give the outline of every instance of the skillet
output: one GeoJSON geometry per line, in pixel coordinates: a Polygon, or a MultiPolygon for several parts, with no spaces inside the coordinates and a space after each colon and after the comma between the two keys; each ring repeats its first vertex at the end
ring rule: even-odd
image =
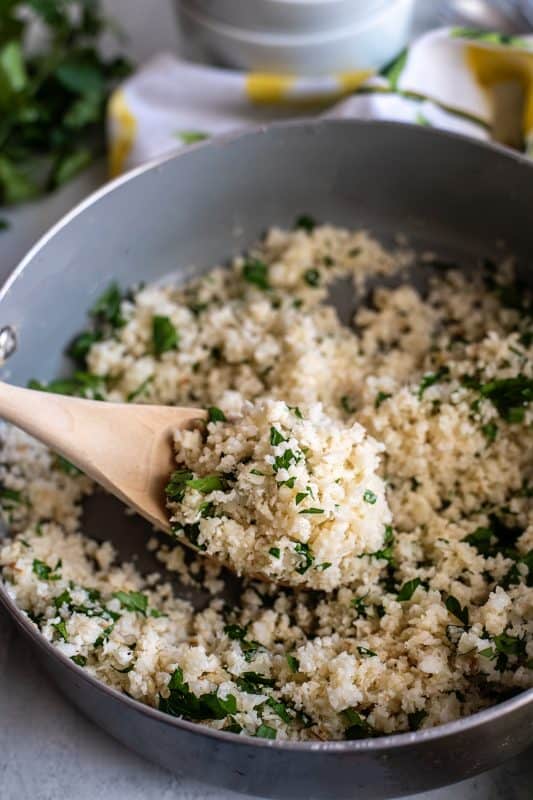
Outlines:
{"type": "MultiPolygon", "coordinates": [[[[66,343],[84,326],[86,311],[114,279],[123,287],[172,275],[183,281],[246,249],[273,224],[289,227],[302,212],[324,221],[355,228],[364,227],[387,244],[401,232],[418,251],[430,250],[469,269],[505,246],[516,256],[521,278],[531,284],[531,216],[533,208],[533,164],[508,150],[425,128],[391,123],[325,119],[317,121],[279,124],[212,140],[137,169],[91,196],[44,236],[19,265],[0,291],[0,323],[17,331],[17,349],[2,368],[2,378],[23,386],[31,376],[46,381],[67,369],[62,356],[66,343]]],[[[427,730],[359,741],[303,743],[262,740],[221,732],[161,714],[98,682],[51,646],[18,609],[0,583],[0,602],[28,639],[42,663],[70,700],[85,714],[126,745],[172,771],[236,791],[277,798],[353,798],[385,800],[449,784],[481,772],[520,752],[533,741],[533,690],[526,691],[498,705],[464,719],[427,730]]],[[[114,500],[96,493],[85,509],[85,531],[99,539],[111,539],[124,559],[137,555],[140,570],[156,569],[143,545],[149,535],[144,523],[126,516],[114,500]]],[[[207,597],[178,586],[177,593],[202,606],[207,597]]],[[[342,291],[336,297],[346,318],[352,311],[342,291]]],[[[410,276],[416,284],[423,280],[423,270],[410,276]]]]}

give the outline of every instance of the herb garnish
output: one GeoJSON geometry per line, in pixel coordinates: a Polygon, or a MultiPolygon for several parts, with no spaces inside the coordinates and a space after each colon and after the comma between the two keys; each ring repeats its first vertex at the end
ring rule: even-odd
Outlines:
{"type": "Polygon", "coordinates": [[[442,366],[437,372],[433,373],[428,373],[423,376],[420,383],[418,393],[418,398],[421,399],[427,389],[440,381],[449,375],[449,368],[446,366],[442,366]]]}
{"type": "Polygon", "coordinates": [[[160,356],[164,353],[176,349],[179,343],[179,338],[177,330],[171,321],[167,316],[155,315],[152,320],[152,337],[153,349],[156,356],[160,356]]]}
{"type": "Polygon", "coordinates": [[[258,259],[247,259],[243,266],[242,275],[245,281],[254,285],[263,290],[268,290],[270,286],[268,278],[268,266],[262,261],[258,259]]]}
{"type": "Polygon", "coordinates": [[[295,228],[299,228],[304,230],[309,233],[313,231],[317,224],[313,217],[307,214],[303,214],[298,217],[295,222],[295,228]]]}
{"type": "Polygon", "coordinates": [[[159,710],[174,716],[181,717],[193,721],[200,721],[210,719],[222,719],[237,712],[237,704],[234,695],[227,695],[225,699],[220,697],[215,693],[208,693],[197,696],[190,690],[188,683],[184,681],[183,671],[179,666],[174,672],[169,682],[168,687],[170,693],[168,698],[159,697],[159,710]]]}
{"type": "Polygon", "coordinates": [[[255,737],[263,738],[272,740],[276,739],[276,730],[270,726],[266,724],[260,724],[255,733],[255,737]]]}
{"type": "Polygon", "coordinates": [[[30,3],[17,0],[2,3],[1,17],[2,31],[0,47],[0,98],[2,122],[0,168],[0,205],[26,201],[63,184],[87,166],[104,148],[103,133],[107,100],[112,87],[130,72],[130,66],[121,58],[104,59],[100,54],[99,41],[102,34],[113,30],[104,17],[99,0],[34,0],[30,3]],[[39,47],[25,48],[29,30],[36,16],[40,30],[39,47]]]}
{"type": "Polygon", "coordinates": [[[146,595],[142,593],[133,591],[130,592],[118,591],[113,593],[113,597],[119,600],[122,606],[127,609],[141,614],[145,616],[148,604],[148,599],[146,595]]]}
{"type": "Polygon", "coordinates": [[[401,588],[397,595],[397,600],[402,602],[405,601],[409,601],[412,597],[417,587],[421,585],[421,579],[417,577],[404,583],[401,588]]]}
{"type": "Polygon", "coordinates": [[[300,565],[296,569],[297,572],[302,575],[311,567],[314,561],[314,556],[311,551],[308,545],[303,543],[297,542],[295,545],[295,552],[299,554],[302,558],[300,565]]]}
{"type": "Polygon", "coordinates": [[[349,708],[341,712],[341,717],[345,725],[345,735],[346,739],[351,740],[366,738],[373,735],[373,730],[368,721],[353,709],[349,708]]]}
{"type": "Polygon", "coordinates": [[[56,581],[61,579],[61,575],[56,572],[61,566],[62,563],[60,559],[54,568],[51,567],[39,559],[33,559],[32,571],[40,580],[56,581]]]}
{"type": "Polygon", "coordinates": [[[367,503],[373,505],[375,504],[377,500],[377,496],[373,491],[369,490],[365,490],[364,494],[363,495],[363,500],[367,503]]]}
{"type": "Polygon", "coordinates": [[[381,391],[380,390],[376,396],[374,405],[377,410],[383,402],[388,399],[392,397],[392,394],[381,391]]]}
{"type": "Polygon", "coordinates": [[[462,608],[457,598],[449,594],[445,602],[445,605],[448,611],[460,621],[465,627],[469,625],[469,611],[467,606],[463,607],[462,608]]]}
{"type": "Polygon", "coordinates": [[[217,407],[212,406],[208,408],[208,418],[209,422],[226,422],[226,417],[223,411],[217,407]]]}
{"type": "Polygon", "coordinates": [[[304,273],[304,279],[307,284],[311,287],[316,288],[320,285],[320,275],[319,271],[315,268],[309,268],[304,273]]]}

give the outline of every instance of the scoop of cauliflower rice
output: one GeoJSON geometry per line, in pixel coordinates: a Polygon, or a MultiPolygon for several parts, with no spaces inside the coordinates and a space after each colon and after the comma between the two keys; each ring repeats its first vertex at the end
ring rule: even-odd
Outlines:
{"type": "Polygon", "coordinates": [[[210,420],[206,430],[178,430],[175,436],[177,468],[166,488],[173,531],[209,556],[225,563],[239,574],[264,576],[277,582],[326,590],[360,579],[367,569],[361,555],[378,552],[384,545],[391,516],[385,496],[385,483],[377,473],[382,445],[368,435],[360,424],[345,425],[329,417],[318,403],[307,407],[289,406],[281,401],[246,402],[227,415],[219,408],[210,408],[210,420]]]}

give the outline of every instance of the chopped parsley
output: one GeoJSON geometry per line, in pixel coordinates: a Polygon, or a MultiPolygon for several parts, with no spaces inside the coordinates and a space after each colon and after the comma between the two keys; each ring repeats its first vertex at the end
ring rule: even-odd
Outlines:
{"type": "Polygon", "coordinates": [[[420,383],[418,393],[418,398],[421,399],[427,389],[445,378],[449,375],[449,369],[447,366],[443,366],[436,373],[428,373],[423,376],[420,383]]]}
{"type": "Polygon", "coordinates": [[[82,366],[85,367],[87,357],[92,345],[101,340],[102,336],[99,331],[84,331],[75,338],[70,345],[67,351],[68,354],[71,358],[82,366]]]}
{"type": "Polygon", "coordinates": [[[374,505],[375,504],[377,500],[377,496],[373,491],[369,490],[365,490],[364,494],[363,495],[363,500],[368,503],[372,505],[374,505]]]}
{"type": "Polygon", "coordinates": [[[465,627],[469,625],[469,611],[467,606],[463,607],[462,608],[457,598],[449,594],[445,602],[445,605],[448,611],[460,621],[465,627]]]}
{"type": "Polygon", "coordinates": [[[373,730],[368,721],[353,709],[349,708],[341,712],[341,717],[345,725],[345,735],[346,739],[351,740],[366,738],[373,735],[373,730]]]}
{"type": "Polygon", "coordinates": [[[314,556],[311,551],[308,545],[303,543],[297,542],[295,545],[295,551],[301,558],[300,565],[296,569],[297,572],[302,575],[306,573],[307,571],[312,565],[314,561],[314,556]]]}
{"type": "Polygon", "coordinates": [[[292,406],[288,405],[287,407],[298,419],[302,420],[303,418],[302,412],[298,406],[292,406]]]}
{"type": "Polygon", "coordinates": [[[277,456],[274,461],[273,468],[274,472],[277,472],[281,469],[288,469],[292,463],[297,463],[301,460],[300,456],[295,454],[291,449],[286,449],[282,456],[277,456]]]}
{"type": "Polygon", "coordinates": [[[188,470],[177,470],[172,473],[170,480],[165,489],[165,493],[167,498],[172,501],[179,502],[183,499],[188,481],[193,479],[193,473],[188,470]]]}
{"type": "Polygon", "coordinates": [[[276,730],[270,726],[264,723],[262,723],[257,729],[255,733],[255,737],[263,738],[272,740],[276,739],[276,730]]]}
{"type": "Polygon", "coordinates": [[[153,350],[156,356],[160,356],[166,352],[177,349],[179,342],[179,337],[176,329],[169,317],[160,315],[155,315],[152,320],[152,340],[153,350]]]}
{"type": "Polygon", "coordinates": [[[523,421],[526,407],[533,398],[533,379],[521,374],[512,378],[494,380],[483,384],[475,377],[464,375],[460,381],[466,387],[478,391],[482,398],[490,400],[502,418],[509,423],[519,423],[523,421]]]}
{"type": "Polygon", "coordinates": [[[52,626],[56,631],[61,639],[65,642],[69,641],[68,640],[68,635],[65,622],[66,621],[62,620],[57,623],[53,623],[52,626]]]}
{"type": "Polygon", "coordinates": [[[269,678],[256,672],[246,671],[239,676],[236,680],[237,687],[246,693],[255,694],[263,694],[263,688],[268,687],[273,687],[275,683],[274,679],[269,678]]]}
{"type": "Polygon", "coordinates": [[[299,661],[296,657],[291,654],[287,654],[286,657],[287,663],[291,672],[296,673],[299,671],[300,665],[299,661]]]}
{"type": "Polygon", "coordinates": [[[215,474],[193,479],[188,479],[185,485],[204,494],[207,494],[219,490],[223,490],[226,486],[226,480],[219,475],[215,474]]]}
{"type": "Polygon", "coordinates": [[[87,659],[85,656],[81,655],[73,655],[75,656],[71,656],[71,660],[77,665],[81,667],[85,667],[87,663],[87,659]]]}
{"type": "Polygon", "coordinates": [[[296,494],[295,500],[295,504],[298,505],[308,496],[308,492],[304,492],[300,492],[296,494]]]}
{"type": "Polygon", "coordinates": [[[276,547],[272,547],[268,550],[269,554],[275,558],[280,558],[281,553],[280,548],[276,547]]]}
{"type": "Polygon", "coordinates": [[[304,230],[309,233],[313,231],[317,224],[315,220],[312,216],[305,214],[298,216],[295,222],[295,228],[299,228],[304,230]]]}
{"type": "Polygon", "coordinates": [[[258,287],[263,290],[268,290],[270,286],[268,278],[268,266],[262,261],[258,259],[247,259],[243,266],[242,275],[245,281],[258,287]]]}
{"type": "Polygon", "coordinates": [[[498,426],[494,422],[490,422],[482,426],[481,430],[486,439],[489,444],[495,441],[498,431],[498,426]]]}
{"type": "Polygon", "coordinates": [[[409,601],[412,597],[415,591],[421,584],[421,579],[418,577],[404,583],[401,588],[397,595],[397,600],[401,602],[405,601],[409,601]]]}
{"type": "Polygon", "coordinates": [[[100,322],[106,323],[113,328],[120,328],[126,323],[121,314],[122,295],[117,283],[112,283],[109,287],[96,301],[90,310],[90,314],[100,322]]]}
{"type": "Polygon", "coordinates": [[[350,397],[346,395],[341,397],[341,405],[343,409],[347,414],[351,414],[355,412],[356,408],[352,401],[350,397]]]}
{"type": "Polygon", "coordinates": [[[357,649],[360,655],[364,657],[373,657],[377,656],[377,654],[369,649],[363,646],[358,646],[357,649]]]}
{"type": "Polygon", "coordinates": [[[286,441],[286,440],[283,436],[273,425],[270,429],[270,443],[272,446],[276,446],[286,441]]]}
{"type": "Polygon", "coordinates": [[[310,508],[301,510],[298,512],[299,514],[316,515],[324,514],[325,513],[323,509],[311,507],[313,508],[310,508]]]}
{"type": "Polygon", "coordinates": [[[154,375],[150,375],[135,389],[127,395],[127,402],[132,402],[136,399],[144,394],[147,390],[149,386],[154,379],[154,375]]]}
{"type": "Polygon", "coordinates": [[[419,729],[422,723],[428,715],[425,710],[420,710],[408,714],[408,722],[410,731],[415,731],[419,729]]]}
{"type": "Polygon", "coordinates": [[[374,405],[377,410],[381,405],[384,402],[388,399],[392,397],[392,394],[381,391],[380,390],[376,396],[374,405]]]}
{"type": "Polygon", "coordinates": [[[3,506],[8,506],[17,505],[22,502],[22,495],[20,491],[11,489],[6,487],[0,487],[0,504],[3,506]]]}
{"type": "Polygon", "coordinates": [[[237,704],[234,695],[229,694],[224,698],[220,697],[215,693],[207,693],[197,696],[190,690],[188,683],[184,681],[183,671],[179,666],[174,672],[168,684],[169,694],[168,698],[159,697],[159,709],[173,716],[180,717],[193,721],[201,721],[211,719],[220,720],[237,713],[237,704]]]}
{"type": "Polygon", "coordinates": [[[307,284],[311,287],[316,288],[320,285],[320,275],[319,271],[315,268],[309,268],[304,273],[304,279],[307,284]]]}
{"type": "Polygon", "coordinates": [[[223,411],[217,407],[212,406],[208,408],[208,418],[209,422],[226,422],[226,417],[223,411]]]}
{"type": "Polygon", "coordinates": [[[118,591],[113,593],[113,597],[119,600],[122,606],[130,611],[136,612],[146,616],[147,606],[148,608],[148,599],[146,595],[142,593],[133,591],[130,592],[118,591]]]}
{"type": "Polygon", "coordinates": [[[61,579],[61,575],[56,572],[61,566],[61,561],[60,559],[54,568],[51,567],[39,559],[33,559],[32,571],[40,580],[56,581],[61,579]]]}

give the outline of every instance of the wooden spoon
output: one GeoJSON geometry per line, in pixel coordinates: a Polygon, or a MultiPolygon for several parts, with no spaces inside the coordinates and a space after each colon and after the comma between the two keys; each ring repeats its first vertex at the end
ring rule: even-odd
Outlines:
{"type": "Polygon", "coordinates": [[[94,401],[16,387],[0,382],[0,416],[28,433],[74,464],[87,475],[144,517],[156,527],[170,533],[170,526],[165,507],[164,489],[175,466],[173,455],[172,437],[175,430],[194,426],[194,422],[206,421],[207,413],[201,409],[94,401]]]}

